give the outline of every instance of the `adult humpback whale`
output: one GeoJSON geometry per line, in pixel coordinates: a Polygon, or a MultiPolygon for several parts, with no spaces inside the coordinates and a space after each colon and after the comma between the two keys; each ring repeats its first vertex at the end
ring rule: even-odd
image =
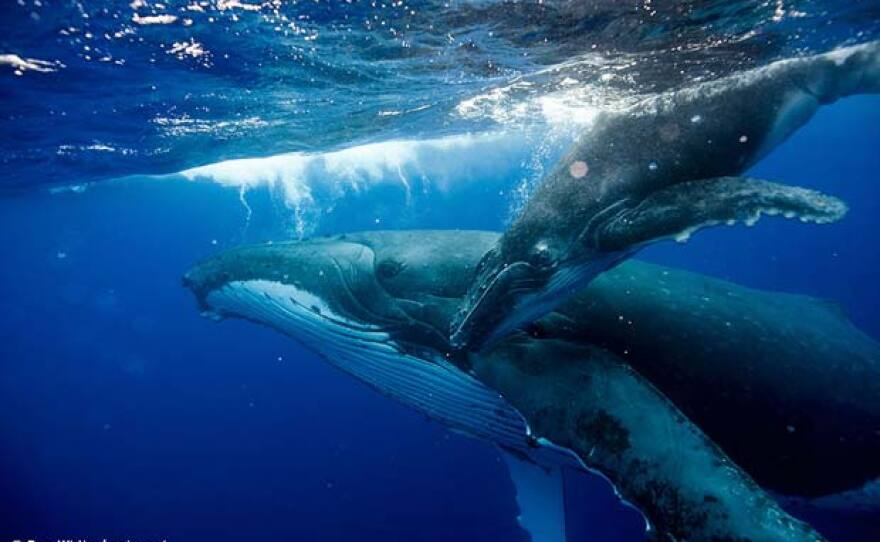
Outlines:
{"type": "Polygon", "coordinates": [[[755,221],[761,214],[778,214],[808,222],[824,223],[838,220],[847,210],[840,201],[806,190],[761,180],[736,177],[804,125],[820,106],[852,94],[880,92],[880,41],[815,56],[780,61],[767,66],[650,99],[626,111],[602,115],[588,132],[572,147],[534,193],[510,228],[480,263],[475,280],[452,327],[452,343],[475,350],[555,308],[573,292],[649,243],[664,238],[686,239],[696,229],[717,224],[755,221]]]}
{"type": "MultiPolygon", "coordinates": [[[[880,453],[880,374],[878,346],[825,304],[798,296],[765,294],[718,281],[632,261],[604,275],[570,303],[535,324],[529,336],[518,335],[481,354],[450,352],[443,335],[481,255],[498,239],[496,234],[473,232],[384,232],[346,235],[340,238],[244,247],[218,255],[191,270],[184,279],[207,312],[261,321],[302,341],[334,365],[454,429],[487,440],[527,460],[511,462],[513,478],[522,485],[529,464],[537,464],[554,474],[560,467],[597,469],[611,479],[622,495],[643,511],[657,533],[689,539],[815,540],[815,536],[787,517],[726,457],[725,452],[760,483],[779,493],[809,498],[857,488],[880,474],[880,466],[870,459],[880,453]],[[549,443],[553,442],[577,452],[577,461],[549,443]],[[661,311],[668,317],[661,322],[651,316],[661,311]]],[[[523,524],[540,540],[563,540],[561,511],[545,505],[540,515],[531,513],[526,490],[519,487],[523,524]]],[[[544,482],[544,494],[560,490],[552,477],[544,482]]]]}

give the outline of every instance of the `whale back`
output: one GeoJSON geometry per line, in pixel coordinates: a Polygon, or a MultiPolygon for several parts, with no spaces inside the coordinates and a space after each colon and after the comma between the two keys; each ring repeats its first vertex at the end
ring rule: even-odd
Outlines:
{"type": "Polygon", "coordinates": [[[761,483],[781,493],[820,495],[858,487],[880,475],[880,384],[880,344],[859,330],[834,303],[805,296],[754,290],[709,277],[631,260],[604,274],[557,313],[539,324],[544,332],[599,345],[618,353],[673,401],[691,419],[761,483]]]}

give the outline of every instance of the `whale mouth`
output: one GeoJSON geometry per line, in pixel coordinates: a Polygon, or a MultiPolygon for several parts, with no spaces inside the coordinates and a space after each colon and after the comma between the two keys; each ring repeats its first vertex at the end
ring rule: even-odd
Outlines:
{"type": "Polygon", "coordinates": [[[401,323],[402,317],[388,293],[374,278],[375,255],[370,248],[360,244],[340,242],[292,243],[288,242],[245,246],[219,253],[193,267],[182,276],[182,285],[192,291],[202,312],[212,314],[216,317],[237,316],[259,321],[272,318],[265,311],[267,307],[325,325],[330,329],[349,329],[359,333],[367,329],[374,330],[378,327],[392,329],[401,323]]]}
{"type": "Polygon", "coordinates": [[[204,300],[214,313],[241,317],[264,324],[281,331],[321,354],[336,353],[359,358],[380,353],[395,354],[399,351],[390,341],[390,336],[385,326],[364,322],[341,313],[337,307],[330,306],[319,296],[290,284],[259,279],[255,280],[232,281],[210,292],[204,300]]]}

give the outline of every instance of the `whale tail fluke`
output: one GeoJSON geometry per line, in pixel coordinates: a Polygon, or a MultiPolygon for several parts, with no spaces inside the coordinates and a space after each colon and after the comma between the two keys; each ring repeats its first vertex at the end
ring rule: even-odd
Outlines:
{"type": "Polygon", "coordinates": [[[670,237],[683,243],[694,232],[705,227],[721,224],[744,223],[751,226],[763,215],[776,215],[820,224],[837,221],[847,213],[847,205],[840,200],[813,190],[744,177],[721,177],[678,184],[653,193],[631,207],[620,212],[592,232],[594,245],[602,250],[622,250],[670,237]]]}

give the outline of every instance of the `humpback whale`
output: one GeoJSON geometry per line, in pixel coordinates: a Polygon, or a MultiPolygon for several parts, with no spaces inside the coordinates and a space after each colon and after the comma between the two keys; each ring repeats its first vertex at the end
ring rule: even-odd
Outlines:
{"type": "Polygon", "coordinates": [[[241,247],[215,256],[191,269],[183,279],[207,314],[245,318],[270,326],[298,339],[329,362],[384,393],[458,431],[488,441],[505,450],[519,496],[540,491],[541,511],[533,511],[534,499],[520,498],[521,523],[538,540],[565,540],[559,474],[562,469],[591,469],[609,478],[621,495],[644,513],[654,533],[679,540],[817,540],[818,535],[788,516],[753,481],[781,495],[810,499],[858,488],[880,475],[880,465],[869,459],[880,454],[880,348],[826,303],[799,296],[762,293],[709,278],[632,261],[611,270],[570,301],[528,329],[479,354],[451,349],[444,334],[481,256],[499,237],[487,232],[373,232],[307,241],[241,247]]]}
{"type": "Polygon", "coordinates": [[[694,230],[718,224],[752,223],[763,214],[797,218],[804,222],[827,223],[843,217],[847,207],[838,200],[809,190],[739,176],[808,121],[820,106],[854,94],[880,92],[880,41],[809,57],[781,60],[767,66],[651,98],[624,111],[601,114],[541,183],[504,235],[479,263],[475,279],[451,328],[451,342],[457,346],[477,350],[557,307],[572,293],[647,244],[662,239],[685,240],[694,230]]]}

